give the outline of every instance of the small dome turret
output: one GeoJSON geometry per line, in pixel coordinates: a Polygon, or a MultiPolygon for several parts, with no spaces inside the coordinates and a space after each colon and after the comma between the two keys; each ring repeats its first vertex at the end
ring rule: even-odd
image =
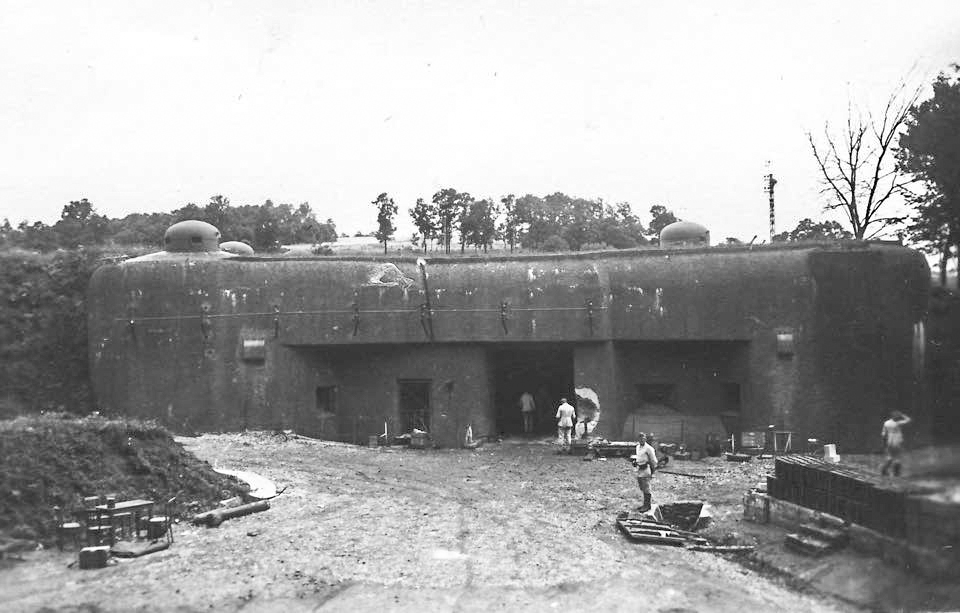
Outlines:
{"type": "Polygon", "coordinates": [[[254,249],[249,245],[241,241],[228,241],[220,244],[220,250],[237,255],[244,256],[254,255],[254,249]]]}
{"type": "Polygon", "coordinates": [[[678,221],[664,227],[660,233],[660,247],[689,247],[710,246],[710,233],[707,228],[697,223],[686,221],[678,221]]]}
{"type": "Polygon", "coordinates": [[[174,224],[167,229],[164,236],[164,249],[168,252],[220,252],[220,232],[216,227],[206,222],[195,220],[186,220],[174,224]]]}

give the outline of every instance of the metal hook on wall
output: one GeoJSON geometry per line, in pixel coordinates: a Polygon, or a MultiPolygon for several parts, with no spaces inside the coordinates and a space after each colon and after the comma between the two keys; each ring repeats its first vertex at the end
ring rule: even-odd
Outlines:
{"type": "Polygon", "coordinates": [[[501,301],[500,306],[500,318],[502,327],[505,334],[509,334],[508,325],[508,321],[510,317],[510,307],[509,302],[505,301],[501,301]]]}
{"type": "Polygon", "coordinates": [[[276,339],[279,335],[280,327],[280,309],[279,305],[274,305],[273,308],[274,315],[273,319],[274,329],[274,336],[276,339]]]}
{"type": "Polygon", "coordinates": [[[202,334],[204,341],[209,340],[211,333],[210,305],[206,303],[201,304],[200,325],[202,334]]]}
{"type": "Polygon", "coordinates": [[[424,295],[424,302],[420,306],[420,321],[426,335],[429,340],[434,340],[432,312],[428,282],[429,275],[426,268],[427,264],[425,259],[418,257],[417,264],[420,271],[424,295]]]}
{"type": "Polygon", "coordinates": [[[432,341],[434,337],[432,315],[432,310],[427,302],[420,305],[420,319],[421,325],[428,339],[432,341]]]}
{"type": "Polygon", "coordinates": [[[358,335],[360,326],[360,312],[359,307],[358,296],[355,291],[354,297],[354,301],[352,304],[353,313],[352,317],[353,325],[353,335],[354,337],[358,335]]]}
{"type": "Polygon", "coordinates": [[[594,330],[594,304],[592,300],[588,298],[585,305],[588,321],[590,333],[590,336],[593,336],[594,330]]]}

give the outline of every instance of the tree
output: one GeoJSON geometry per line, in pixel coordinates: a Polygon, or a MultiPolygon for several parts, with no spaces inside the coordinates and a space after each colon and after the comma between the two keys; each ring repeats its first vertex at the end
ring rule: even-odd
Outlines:
{"type": "Polygon", "coordinates": [[[461,210],[463,202],[471,199],[469,194],[461,193],[452,188],[444,188],[434,194],[431,201],[436,208],[439,236],[443,242],[445,253],[450,253],[453,232],[456,227],[457,217],[461,210]]]}
{"type": "Polygon", "coordinates": [[[398,210],[398,208],[393,199],[389,197],[387,193],[380,193],[372,203],[377,209],[378,213],[377,220],[378,224],[378,228],[375,234],[376,239],[383,244],[384,254],[387,254],[387,245],[389,240],[393,235],[396,229],[393,224],[393,220],[398,210]]]}
{"type": "Polygon", "coordinates": [[[11,237],[11,242],[26,249],[44,252],[55,250],[58,246],[58,234],[53,227],[45,225],[42,221],[38,221],[31,224],[24,220],[18,224],[16,231],[16,238],[11,237]]]}
{"type": "Polygon", "coordinates": [[[279,211],[272,201],[268,199],[259,207],[252,207],[254,211],[253,247],[258,250],[273,251],[280,248],[281,228],[279,211]]]}
{"type": "Polygon", "coordinates": [[[78,201],[72,201],[63,207],[60,220],[54,225],[54,230],[58,238],[58,244],[63,247],[72,248],[82,245],[100,244],[104,241],[107,225],[107,217],[97,214],[93,206],[85,197],[84,198],[78,201]]]}
{"type": "Polygon", "coordinates": [[[428,240],[434,238],[438,229],[438,213],[437,208],[430,203],[425,202],[423,198],[418,198],[414,207],[409,210],[410,216],[422,239],[422,251],[426,253],[428,240]]]}
{"type": "Polygon", "coordinates": [[[522,230],[523,218],[523,212],[512,193],[500,199],[504,216],[499,229],[500,234],[512,253],[514,252],[515,246],[519,243],[522,230]]]}
{"type": "Polygon", "coordinates": [[[915,207],[915,215],[908,229],[912,239],[920,243],[925,250],[939,255],[941,283],[946,283],[946,270],[952,249],[956,249],[956,256],[960,262],[960,65],[953,64],[953,76],[942,73],[934,80],[932,98],[910,107],[906,123],[906,130],[900,135],[897,159],[901,169],[919,180],[917,191],[911,193],[908,199],[915,207]]]}
{"type": "Polygon", "coordinates": [[[215,195],[210,198],[209,204],[205,205],[202,220],[207,222],[218,228],[226,236],[230,204],[230,199],[222,195],[215,195]]]}
{"type": "Polygon", "coordinates": [[[198,219],[202,220],[204,216],[204,210],[194,203],[188,203],[182,207],[173,211],[172,214],[174,218],[174,223],[186,220],[198,219]]]}
{"type": "Polygon", "coordinates": [[[553,235],[546,238],[541,245],[543,251],[552,252],[561,252],[570,250],[570,246],[565,239],[558,235],[553,235]]]}
{"type": "Polygon", "coordinates": [[[633,248],[648,242],[644,235],[646,231],[637,216],[633,214],[631,206],[628,202],[622,202],[613,207],[606,204],[602,218],[598,220],[596,232],[600,242],[617,249],[633,248]]]}
{"type": "Polygon", "coordinates": [[[586,245],[595,245],[601,243],[601,224],[604,218],[604,206],[602,201],[579,198],[573,198],[569,204],[569,209],[566,215],[570,220],[564,225],[561,236],[573,250],[579,251],[586,245]]]}
{"type": "Polygon", "coordinates": [[[468,211],[461,226],[461,231],[465,237],[467,243],[482,249],[485,254],[496,238],[497,234],[497,226],[496,221],[499,214],[499,209],[495,202],[487,199],[470,202],[468,211]]]}
{"type": "Polygon", "coordinates": [[[460,238],[460,250],[462,255],[464,253],[467,240],[467,236],[464,227],[464,223],[470,211],[471,207],[474,202],[474,198],[467,192],[458,192],[455,201],[455,225],[460,238]]]}
{"type": "Polygon", "coordinates": [[[324,223],[316,223],[314,241],[316,243],[337,242],[338,237],[336,225],[333,219],[328,217],[324,223]]]}
{"type": "Polygon", "coordinates": [[[677,221],[679,221],[675,214],[663,205],[654,205],[650,208],[651,220],[649,225],[648,235],[653,240],[659,241],[659,235],[663,228],[677,221]]]}
{"type": "MultiPolygon", "coordinates": [[[[575,200],[562,192],[556,192],[542,198],[528,194],[517,201],[518,206],[522,207],[529,225],[523,240],[524,246],[536,249],[546,249],[547,239],[555,236],[563,239],[568,248],[573,246],[566,236],[575,236],[579,240],[585,234],[584,222],[588,215],[589,206],[579,205],[579,211],[575,211],[575,200]]],[[[555,247],[560,243],[551,240],[551,247],[555,247]]]]}
{"type": "Polygon", "coordinates": [[[825,210],[841,210],[845,215],[855,238],[859,240],[874,238],[890,227],[903,222],[904,216],[881,216],[881,210],[892,199],[902,194],[910,181],[894,162],[895,143],[908,118],[909,112],[919,96],[919,90],[908,91],[903,83],[888,99],[880,117],[862,113],[849,104],[846,123],[839,132],[833,132],[829,123],[825,124],[822,143],[818,143],[811,132],[806,134],[824,186],[823,193],[827,194],[830,201],[825,210]]]}
{"type": "Polygon", "coordinates": [[[773,237],[773,242],[785,242],[808,241],[825,240],[848,239],[853,238],[852,234],[835,221],[814,222],[809,218],[805,218],[799,222],[797,226],[790,232],[781,232],[773,237]]]}
{"type": "Polygon", "coordinates": [[[109,240],[121,245],[153,245],[162,246],[162,239],[166,230],[173,222],[173,216],[168,213],[132,213],[121,219],[110,219],[107,225],[106,234],[109,240]]]}

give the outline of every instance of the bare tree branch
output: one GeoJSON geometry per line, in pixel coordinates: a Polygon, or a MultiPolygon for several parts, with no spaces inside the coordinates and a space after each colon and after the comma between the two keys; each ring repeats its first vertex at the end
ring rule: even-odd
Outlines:
{"type": "Polygon", "coordinates": [[[823,146],[819,145],[810,131],[807,136],[824,185],[823,194],[829,194],[831,200],[824,206],[825,210],[843,210],[855,237],[862,240],[870,228],[875,228],[868,237],[874,237],[885,229],[902,222],[904,218],[895,216],[879,217],[879,211],[897,195],[908,193],[906,187],[911,181],[903,179],[892,158],[897,138],[906,125],[910,109],[918,99],[922,89],[908,90],[905,82],[901,82],[885,103],[882,114],[876,117],[868,113],[866,118],[848,101],[846,122],[839,133],[832,132],[829,123],[824,123],[823,146]]]}

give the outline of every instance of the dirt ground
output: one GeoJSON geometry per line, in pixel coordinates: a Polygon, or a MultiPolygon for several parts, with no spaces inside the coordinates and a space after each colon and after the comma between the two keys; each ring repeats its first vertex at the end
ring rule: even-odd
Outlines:
{"type": "MultiPolygon", "coordinates": [[[[716,555],[667,546],[640,545],[627,541],[615,528],[616,512],[637,507],[639,495],[627,460],[587,461],[578,456],[555,455],[553,446],[543,441],[507,441],[473,450],[417,450],[402,448],[370,448],[262,433],[244,433],[177,439],[200,458],[216,466],[256,472],[287,488],[266,512],[230,520],[213,530],[180,523],[172,548],[143,558],[120,560],[99,571],[68,567],[76,552],[39,551],[25,554],[24,561],[6,562],[0,573],[0,611],[242,610],[247,611],[379,610],[418,611],[561,610],[660,611],[861,611],[849,601],[789,587],[798,585],[716,555]]],[[[655,501],[707,500],[716,521],[707,533],[716,541],[750,541],[759,533],[742,521],[741,495],[772,468],[772,460],[735,463],[715,459],[671,463],[669,469],[706,475],[702,480],[659,473],[654,479],[655,501]]]]}

